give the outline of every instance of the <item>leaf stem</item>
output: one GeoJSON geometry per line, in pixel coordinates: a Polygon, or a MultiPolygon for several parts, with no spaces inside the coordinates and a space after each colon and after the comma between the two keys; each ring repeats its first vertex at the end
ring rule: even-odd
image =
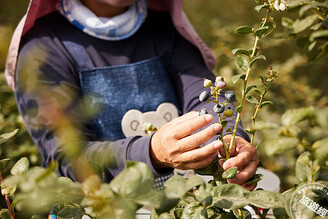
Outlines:
{"type": "MultiPolygon", "coordinates": [[[[7,206],[12,219],[15,219],[15,216],[11,209],[11,205],[10,200],[8,196],[9,195],[5,195],[5,199],[6,203],[7,206]]],[[[4,182],[3,180],[3,177],[0,171],[0,182],[2,186],[4,182]]]]}

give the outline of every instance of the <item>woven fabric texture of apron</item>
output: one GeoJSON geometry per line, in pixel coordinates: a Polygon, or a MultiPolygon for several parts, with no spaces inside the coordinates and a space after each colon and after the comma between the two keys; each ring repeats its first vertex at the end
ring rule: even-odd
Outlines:
{"type": "MultiPolygon", "coordinates": [[[[92,126],[96,133],[98,140],[105,140],[114,141],[120,139],[125,138],[121,128],[121,121],[126,112],[132,109],[138,110],[142,112],[155,111],[160,104],[166,102],[172,103],[179,109],[178,101],[168,74],[167,69],[171,62],[169,57],[158,57],[134,63],[122,65],[97,68],[93,64],[85,48],[81,45],[75,42],[69,41],[63,41],[63,43],[75,62],[76,68],[79,72],[82,95],[87,98],[85,103],[100,109],[92,120],[92,126]]],[[[161,189],[164,182],[173,175],[155,178],[155,189],[161,189]]]]}

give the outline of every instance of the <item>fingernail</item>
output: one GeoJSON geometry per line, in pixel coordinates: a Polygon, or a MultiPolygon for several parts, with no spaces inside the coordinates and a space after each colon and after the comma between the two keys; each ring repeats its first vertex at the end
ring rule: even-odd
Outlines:
{"type": "Polygon", "coordinates": [[[211,115],[207,115],[205,118],[206,121],[208,122],[212,121],[212,117],[213,118],[211,115]]]}
{"type": "Polygon", "coordinates": [[[217,122],[213,127],[215,132],[219,132],[221,128],[221,124],[220,126],[217,122]]]}
{"type": "Polygon", "coordinates": [[[224,163],[223,166],[224,170],[226,170],[232,167],[230,163],[224,163]]]}
{"type": "Polygon", "coordinates": [[[220,141],[218,141],[214,143],[214,148],[217,149],[222,145],[222,142],[220,141]]]}

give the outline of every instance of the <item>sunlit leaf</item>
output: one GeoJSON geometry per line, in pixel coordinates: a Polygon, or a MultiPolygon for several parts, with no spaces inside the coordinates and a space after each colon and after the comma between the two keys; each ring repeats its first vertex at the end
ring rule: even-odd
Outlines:
{"type": "Polygon", "coordinates": [[[246,93],[245,91],[246,94],[252,90],[252,89],[258,87],[256,85],[253,85],[249,86],[246,88],[246,93]]]}
{"type": "Polygon", "coordinates": [[[0,160],[0,173],[2,173],[4,169],[7,165],[10,160],[11,159],[8,158],[0,160]]]}
{"type": "Polygon", "coordinates": [[[312,41],[323,38],[328,38],[328,30],[318,30],[320,31],[316,31],[311,34],[309,38],[310,41],[312,41]]]}
{"type": "Polygon", "coordinates": [[[249,202],[246,197],[246,196],[249,192],[249,191],[242,187],[236,184],[223,184],[225,185],[218,186],[213,188],[213,193],[212,191],[213,197],[213,203],[216,207],[220,208],[231,209],[241,208],[249,204],[249,202]]]}
{"type": "Polygon", "coordinates": [[[273,105],[273,102],[271,101],[264,101],[263,103],[262,101],[260,108],[262,108],[268,105],[273,105]]]}
{"type": "Polygon", "coordinates": [[[307,16],[307,17],[301,20],[297,19],[293,24],[293,32],[294,34],[299,33],[305,30],[311,26],[312,26],[314,22],[318,19],[318,15],[314,14],[314,15],[307,16]]]}
{"type": "Polygon", "coordinates": [[[263,5],[258,5],[253,9],[258,12],[259,12],[263,9],[265,8],[269,8],[270,4],[261,4],[263,5]]]}
{"type": "Polygon", "coordinates": [[[236,112],[241,113],[242,109],[242,106],[240,105],[236,107],[235,110],[236,112]]]}
{"type": "Polygon", "coordinates": [[[238,55],[236,59],[236,64],[238,68],[244,72],[246,72],[248,68],[249,64],[248,62],[243,56],[239,55],[238,55]]]}
{"type": "Polygon", "coordinates": [[[236,75],[232,77],[232,81],[234,84],[237,83],[238,80],[240,79],[244,80],[246,76],[245,74],[238,74],[240,75],[236,75]]]}
{"type": "Polygon", "coordinates": [[[262,179],[264,175],[262,174],[255,174],[254,176],[245,182],[245,185],[249,185],[254,184],[258,182],[262,179]]]}
{"type": "Polygon", "coordinates": [[[15,175],[22,174],[28,170],[29,166],[29,161],[26,157],[22,157],[21,159],[17,161],[15,165],[12,167],[11,171],[10,171],[12,175],[15,175]]]}
{"type": "Polygon", "coordinates": [[[4,143],[5,142],[11,138],[15,135],[16,135],[16,134],[18,131],[18,129],[15,129],[15,130],[9,133],[5,133],[0,136],[0,144],[4,143]]]}
{"type": "Polygon", "coordinates": [[[246,194],[247,198],[250,203],[251,204],[257,207],[259,207],[265,209],[280,208],[285,206],[285,203],[286,201],[283,195],[279,193],[275,192],[268,191],[262,190],[258,190],[246,194]]]}

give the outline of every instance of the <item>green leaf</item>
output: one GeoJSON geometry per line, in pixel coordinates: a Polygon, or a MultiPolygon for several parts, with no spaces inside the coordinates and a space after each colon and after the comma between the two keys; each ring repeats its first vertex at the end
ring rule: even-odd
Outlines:
{"type": "Polygon", "coordinates": [[[273,105],[273,102],[271,101],[264,101],[263,103],[262,101],[260,108],[262,108],[268,105],[273,105]]]}
{"type": "Polygon", "coordinates": [[[316,8],[321,7],[328,8],[328,4],[326,3],[314,3],[312,4],[307,4],[300,8],[299,13],[299,17],[304,17],[305,13],[311,10],[312,9],[318,9],[316,8]]]}
{"type": "Polygon", "coordinates": [[[314,143],[312,147],[314,150],[314,154],[315,158],[322,162],[322,163],[328,160],[328,138],[325,138],[321,140],[314,143]]]}
{"type": "Polygon", "coordinates": [[[18,129],[15,129],[15,130],[9,133],[5,133],[0,136],[0,144],[2,144],[14,136],[18,131],[18,129]]]}
{"type": "Polygon", "coordinates": [[[15,165],[12,167],[11,171],[10,171],[12,175],[15,175],[22,174],[28,170],[29,166],[29,161],[26,157],[22,157],[19,161],[17,161],[15,165]]]}
{"type": "Polygon", "coordinates": [[[246,88],[246,93],[245,91],[246,94],[252,90],[252,89],[258,87],[256,85],[253,85],[249,86],[246,88]]]}
{"type": "Polygon", "coordinates": [[[187,180],[185,186],[185,191],[188,191],[197,186],[203,185],[205,184],[204,180],[200,177],[196,175],[191,175],[187,180]]]}
{"type": "Polygon", "coordinates": [[[134,198],[146,193],[150,191],[154,184],[154,178],[152,172],[146,164],[141,162],[127,161],[125,169],[117,176],[111,181],[109,185],[114,192],[118,195],[123,198],[134,198]]]}
{"type": "Polygon", "coordinates": [[[236,29],[235,32],[237,34],[248,34],[252,33],[252,28],[246,25],[244,26],[242,26],[236,29]]]}
{"type": "Polygon", "coordinates": [[[243,54],[244,55],[249,56],[249,51],[241,48],[236,48],[238,49],[233,49],[232,52],[233,55],[239,54],[243,54]]]}
{"type": "Polygon", "coordinates": [[[282,26],[288,29],[292,29],[293,23],[294,23],[292,19],[291,21],[291,19],[286,17],[282,17],[282,21],[281,22],[282,26]]]}
{"type": "Polygon", "coordinates": [[[204,186],[202,186],[197,190],[196,190],[194,194],[195,194],[196,200],[204,205],[211,205],[212,203],[213,198],[212,197],[211,193],[210,193],[206,191],[204,186]]]}
{"type": "Polygon", "coordinates": [[[251,103],[256,104],[258,104],[259,103],[257,99],[251,95],[249,94],[246,95],[246,100],[251,103]]]}
{"type": "Polygon", "coordinates": [[[258,5],[253,9],[258,12],[259,12],[263,9],[265,8],[269,8],[270,5],[268,4],[264,4],[262,5],[258,5]]]}
{"type": "Polygon", "coordinates": [[[192,218],[203,219],[207,219],[207,212],[205,207],[200,205],[200,204],[196,202],[193,202],[189,204],[184,208],[181,218],[182,219],[188,219],[192,218]]]}
{"type": "Polygon", "coordinates": [[[226,132],[232,132],[232,129],[230,127],[226,129],[226,132]]]}
{"type": "Polygon", "coordinates": [[[264,55],[260,55],[256,57],[250,62],[250,67],[252,67],[255,62],[259,60],[266,60],[266,57],[264,55]]]}
{"type": "Polygon", "coordinates": [[[318,30],[320,31],[316,31],[311,34],[309,38],[309,39],[311,42],[318,39],[324,38],[328,38],[328,30],[318,30]]]}
{"type": "Polygon", "coordinates": [[[83,212],[81,208],[75,206],[69,205],[67,206],[66,206],[61,210],[57,213],[57,216],[64,219],[81,219],[83,215],[83,212]]]}
{"type": "Polygon", "coordinates": [[[302,182],[310,182],[308,183],[315,181],[318,177],[318,171],[320,168],[317,161],[313,161],[312,157],[310,153],[311,152],[305,151],[307,152],[303,152],[298,158],[296,162],[295,170],[296,172],[296,177],[302,182]]]}
{"type": "Polygon", "coordinates": [[[234,178],[237,173],[238,169],[237,167],[232,167],[227,170],[223,172],[222,177],[224,179],[230,179],[234,178]]]}
{"type": "Polygon", "coordinates": [[[145,206],[153,208],[158,208],[162,205],[161,204],[165,198],[165,193],[161,191],[157,191],[151,190],[151,191],[145,194],[140,195],[133,200],[137,201],[135,202],[143,206],[145,206]]]}
{"type": "Polygon", "coordinates": [[[187,192],[193,188],[200,185],[204,185],[205,184],[204,180],[200,177],[195,175],[193,175],[187,179],[184,178],[184,177],[177,175],[176,175],[172,177],[164,184],[166,196],[169,198],[180,198],[187,192]]]}
{"type": "Polygon", "coordinates": [[[283,195],[279,193],[275,192],[268,191],[262,190],[258,190],[246,194],[247,200],[248,198],[249,203],[257,207],[265,209],[280,208],[285,206],[285,203],[286,201],[283,195]]]}
{"type": "Polygon", "coordinates": [[[235,85],[239,79],[240,79],[244,80],[246,76],[245,74],[238,74],[240,75],[236,75],[232,77],[232,81],[235,85]]]}
{"type": "Polygon", "coordinates": [[[310,121],[314,120],[316,116],[315,109],[312,107],[305,107],[307,108],[302,108],[289,110],[285,112],[282,116],[281,121],[284,127],[285,126],[291,126],[296,125],[296,124],[305,120],[310,120],[310,121]]]}
{"type": "Polygon", "coordinates": [[[240,105],[236,107],[235,110],[236,112],[241,113],[242,109],[242,106],[240,105]]]}
{"type": "Polygon", "coordinates": [[[249,66],[249,65],[248,61],[243,57],[244,56],[238,55],[236,59],[236,64],[238,68],[244,72],[246,72],[249,66]]]}
{"type": "Polygon", "coordinates": [[[262,93],[261,90],[260,90],[256,88],[256,89],[253,90],[259,95],[263,94],[262,93]]]}
{"type": "Polygon", "coordinates": [[[284,152],[297,147],[299,143],[299,140],[295,137],[279,137],[281,138],[275,139],[267,140],[264,145],[264,148],[267,155],[270,156],[283,153],[284,152]]]}
{"type": "Polygon", "coordinates": [[[249,202],[246,197],[246,196],[249,192],[249,191],[242,187],[236,184],[225,184],[220,186],[214,187],[212,192],[213,198],[213,202],[216,207],[221,208],[230,209],[234,209],[241,208],[249,204],[249,202]]]}
{"type": "Polygon", "coordinates": [[[234,209],[233,212],[236,218],[238,218],[239,214],[239,210],[241,212],[242,216],[243,219],[252,219],[252,217],[251,213],[247,210],[243,208],[241,209],[234,209]]]}
{"type": "Polygon", "coordinates": [[[268,27],[268,28],[261,37],[265,37],[272,33],[276,27],[276,22],[274,21],[269,21],[271,22],[267,22],[265,26],[268,27]]]}
{"type": "Polygon", "coordinates": [[[275,129],[279,128],[279,125],[278,124],[264,121],[258,121],[260,122],[256,122],[255,125],[252,126],[252,129],[255,130],[271,129],[275,129]]]}
{"type": "Polygon", "coordinates": [[[264,175],[262,174],[255,174],[254,176],[245,182],[245,185],[250,185],[254,184],[258,182],[262,179],[264,175]]]}
{"type": "Polygon", "coordinates": [[[265,26],[260,28],[259,28],[255,30],[254,35],[260,38],[261,38],[264,33],[269,29],[269,26],[265,26]]]}
{"type": "Polygon", "coordinates": [[[227,120],[222,120],[221,122],[222,128],[225,128],[226,127],[228,123],[227,120]]]}
{"type": "Polygon", "coordinates": [[[293,24],[293,29],[292,33],[296,34],[301,32],[305,30],[314,24],[315,20],[316,22],[318,18],[318,15],[314,14],[315,15],[311,15],[301,20],[297,19],[293,24]]]}
{"type": "Polygon", "coordinates": [[[2,173],[4,169],[7,165],[10,160],[11,159],[8,158],[0,160],[0,173],[2,173]]]}

